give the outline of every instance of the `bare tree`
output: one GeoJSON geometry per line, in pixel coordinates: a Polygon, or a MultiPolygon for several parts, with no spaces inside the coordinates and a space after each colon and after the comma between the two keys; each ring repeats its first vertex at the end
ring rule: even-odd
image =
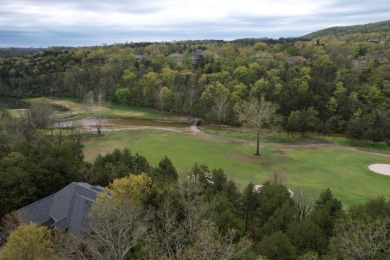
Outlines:
{"type": "Polygon", "coordinates": [[[94,204],[89,217],[89,235],[83,242],[87,245],[89,253],[96,259],[124,259],[127,253],[139,243],[146,233],[147,229],[146,221],[147,223],[147,212],[139,205],[128,203],[125,204],[114,201],[109,202],[105,200],[105,203],[96,203],[94,204]]]}
{"type": "Polygon", "coordinates": [[[285,185],[286,181],[287,181],[287,177],[285,175],[282,171],[278,169],[274,169],[272,173],[269,174],[267,178],[272,184],[281,185],[285,185]]]}
{"type": "Polygon", "coordinates": [[[228,103],[228,94],[226,93],[221,93],[221,94],[215,97],[214,101],[213,112],[217,115],[218,119],[218,126],[220,130],[221,121],[221,118],[225,111],[227,103],[228,103]]]}
{"type": "Polygon", "coordinates": [[[87,94],[85,97],[86,102],[91,105],[92,105],[93,112],[93,116],[95,121],[95,126],[98,134],[101,134],[102,122],[101,111],[104,101],[104,95],[102,92],[98,92],[96,95],[91,91],[87,93],[87,94]]]}
{"type": "Polygon", "coordinates": [[[353,259],[380,259],[380,253],[387,255],[390,251],[390,239],[389,234],[390,218],[380,218],[372,220],[364,220],[347,218],[345,219],[340,219],[336,225],[335,229],[336,235],[332,238],[331,243],[334,246],[344,251],[347,255],[353,259]]]}
{"type": "Polygon", "coordinates": [[[242,259],[247,251],[251,246],[251,242],[246,238],[242,238],[237,241],[238,233],[236,230],[229,230],[226,235],[221,235],[216,226],[211,220],[206,219],[202,221],[199,226],[199,231],[197,232],[192,245],[188,247],[184,250],[180,252],[179,259],[221,259],[225,260],[232,259],[242,259]]]}
{"type": "Polygon", "coordinates": [[[31,109],[30,107],[31,112],[31,116],[34,124],[37,128],[45,128],[51,124],[53,123],[55,116],[55,112],[53,104],[51,104],[47,101],[43,100],[39,100],[31,103],[31,109]]]}
{"type": "Polygon", "coordinates": [[[194,104],[196,100],[196,98],[195,91],[191,88],[189,88],[187,92],[189,108],[189,114],[191,119],[192,115],[192,109],[194,104]]]}
{"type": "Polygon", "coordinates": [[[10,134],[12,135],[12,132],[17,134],[21,133],[27,141],[30,141],[34,139],[37,130],[33,122],[31,111],[32,110],[26,109],[18,109],[17,112],[17,117],[12,118],[8,130],[11,130],[10,134]]]}
{"type": "MultiPolygon", "coordinates": [[[[151,231],[146,238],[146,242],[147,246],[146,250],[150,259],[238,259],[242,259],[244,254],[251,247],[251,242],[246,238],[239,238],[237,230],[228,230],[225,235],[221,234],[212,219],[214,210],[210,208],[201,196],[193,198],[192,196],[187,198],[182,197],[186,201],[181,209],[173,204],[172,198],[167,198],[162,206],[157,213],[160,224],[151,231]]],[[[186,187],[181,187],[184,194],[181,195],[192,193],[192,191],[185,191],[186,187]]]]}
{"type": "Polygon", "coordinates": [[[245,102],[241,100],[241,101],[236,103],[234,107],[234,111],[236,112],[238,118],[237,118],[239,123],[241,127],[240,128],[240,132],[242,131],[244,122],[246,122],[247,118],[247,113],[245,113],[245,102]]]}
{"type": "Polygon", "coordinates": [[[298,189],[297,191],[294,191],[293,199],[296,212],[296,221],[299,222],[305,218],[310,212],[313,206],[313,200],[306,191],[302,189],[298,189]]]}
{"type": "Polygon", "coordinates": [[[253,98],[251,99],[243,105],[245,107],[239,112],[238,118],[245,117],[244,126],[245,127],[253,131],[256,135],[256,142],[257,146],[255,155],[260,156],[259,149],[260,135],[263,134],[265,129],[273,129],[279,122],[279,118],[276,113],[279,107],[277,105],[267,101],[263,97],[259,99],[253,98]]]}
{"type": "Polygon", "coordinates": [[[25,212],[19,211],[12,211],[8,213],[1,219],[0,224],[0,229],[1,233],[5,233],[6,237],[7,236],[20,225],[27,222],[28,217],[27,217],[25,212]]]}

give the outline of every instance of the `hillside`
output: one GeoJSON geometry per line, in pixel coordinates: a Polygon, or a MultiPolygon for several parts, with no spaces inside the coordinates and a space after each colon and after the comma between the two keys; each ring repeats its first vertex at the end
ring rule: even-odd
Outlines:
{"type": "Polygon", "coordinates": [[[375,23],[371,23],[362,25],[342,26],[331,27],[308,34],[302,37],[308,39],[313,39],[319,37],[331,35],[338,36],[349,34],[362,33],[379,33],[390,32],[390,20],[386,21],[384,21],[375,23]]]}

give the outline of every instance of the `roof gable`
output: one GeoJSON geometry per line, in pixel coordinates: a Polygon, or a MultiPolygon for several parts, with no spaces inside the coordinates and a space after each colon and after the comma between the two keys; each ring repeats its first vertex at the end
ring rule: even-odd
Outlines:
{"type": "Polygon", "coordinates": [[[32,221],[40,225],[46,223],[50,223],[51,218],[53,222],[52,226],[62,229],[68,229],[69,232],[75,236],[79,236],[83,234],[83,229],[84,219],[91,206],[95,201],[98,193],[104,189],[99,186],[93,186],[87,183],[79,183],[73,182],[54,194],[40,200],[25,207],[20,209],[20,210],[26,218],[22,221],[28,222],[32,221]]]}

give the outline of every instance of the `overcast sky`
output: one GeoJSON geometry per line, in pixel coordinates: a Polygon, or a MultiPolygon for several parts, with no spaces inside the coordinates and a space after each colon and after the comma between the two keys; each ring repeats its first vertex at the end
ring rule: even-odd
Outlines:
{"type": "Polygon", "coordinates": [[[390,0],[238,0],[234,1],[224,0],[81,0],[0,0],[0,47],[86,46],[128,42],[215,39],[231,40],[241,38],[257,38],[266,37],[273,38],[301,36],[314,31],[334,26],[361,24],[382,21],[390,19],[390,0]]]}

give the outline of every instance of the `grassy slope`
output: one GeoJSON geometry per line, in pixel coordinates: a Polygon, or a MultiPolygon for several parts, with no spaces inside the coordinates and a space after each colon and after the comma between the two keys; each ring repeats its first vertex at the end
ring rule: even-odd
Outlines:
{"type": "Polygon", "coordinates": [[[134,130],[112,133],[107,133],[104,137],[94,138],[89,138],[84,142],[86,159],[91,161],[99,153],[105,154],[115,148],[129,148],[133,153],[138,152],[146,156],[152,163],[157,164],[160,159],[166,155],[171,159],[180,172],[190,168],[195,162],[204,163],[213,168],[223,168],[228,176],[238,181],[242,188],[251,181],[255,183],[262,183],[267,179],[267,175],[277,168],[283,171],[288,179],[288,185],[292,190],[302,187],[316,197],[325,188],[330,187],[337,197],[347,206],[357,203],[361,203],[367,200],[382,195],[390,197],[390,177],[372,173],[367,169],[368,165],[375,163],[390,163],[390,157],[372,154],[354,150],[340,146],[302,147],[291,145],[262,145],[262,157],[256,157],[252,155],[255,148],[253,143],[235,143],[218,140],[208,137],[153,130],[134,130]]]}
{"type": "Polygon", "coordinates": [[[313,39],[319,37],[330,35],[334,35],[337,36],[342,35],[360,33],[377,33],[390,32],[390,20],[386,21],[379,22],[360,25],[344,26],[340,26],[332,27],[317,31],[304,36],[302,37],[309,39],[313,39]]]}

